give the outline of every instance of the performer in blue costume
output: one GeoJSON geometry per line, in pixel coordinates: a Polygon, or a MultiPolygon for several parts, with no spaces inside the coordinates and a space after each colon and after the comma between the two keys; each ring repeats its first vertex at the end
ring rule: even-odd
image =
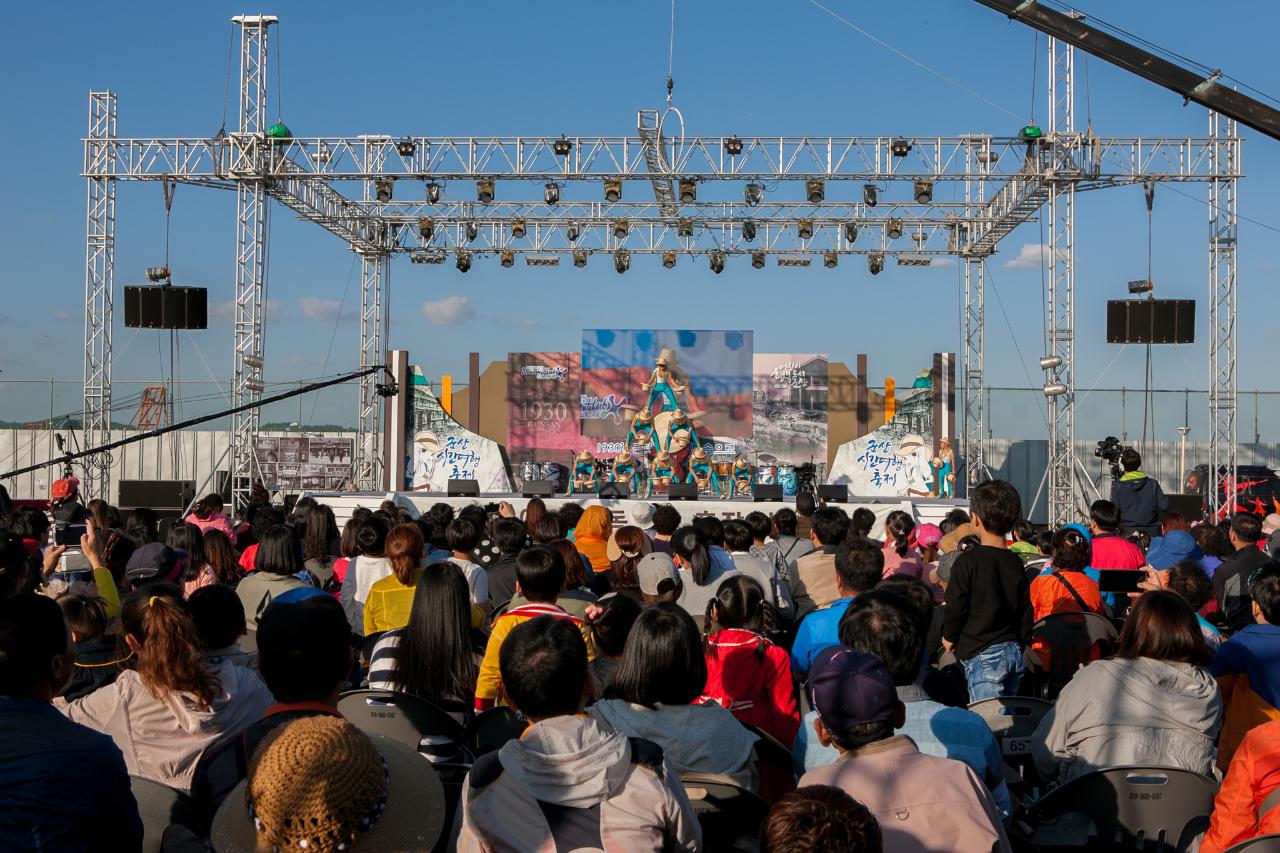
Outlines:
{"type": "Polygon", "coordinates": [[[940,440],[938,453],[932,461],[932,467],[938,470],[935,479],[935,484],[941,498],[954,498],[954,484],[955,478],[954,453],[948,438],[944,437],[940,440]]]}
{"type": "Polygon", "coordinates": [[[675,480],[675,474],[669,454],[664,451],[656,454],[651,469],[646,492],[646,497],[653,493],[654,487],[668,485],[675,480]]]}
{"type": "Polygon", "coordinates": [[[700,493],[719,494],[719,482],[710,457],[702,446],[698,445],[689,458],[689,474],[686,482],[697,485],[700,493]]]}
{"type": "Polygon", "coordinates": [[[630,425],[626,441],[626,445],[629,450],[638,444],[646,444],[650,446],[655,446],[654,435],[654,427],[652,415],[648,409],[643,409],[635,413],[630,425]]]}
{"type": "Polygon", "coordinates": [[[612,464],[610,477],[612,482],[628,482],[631,494],[639,494],[639,479],[640,471],[639,460],[630,451],[628,445],[615,457],[612,464]]]}
{"type": "Polygon", "coordinates": [[[569,495],[583,491],[594,492],[597,486],[596,464],[593,456],[588,451],[583,450],[576,457],[569,485],[569,495]]]}
{"type": "MultiPolygon", "coordinates": [[[[642,384],[641,389],[649,392],[644,408],[645,412],[650,412],[655,401],[659,396],[670,403],[669,408],[675,409],[680,408],[675,394],[686,392],[687,387],[679,384],[669,368],[669,361],[665,355],[660,355],[655,362],[655,367],[648,382],[642,384]]],[[[658,411],[665,411],[668,407],[665,403],[658,411]]]]}
{"type": "Polygon", "coordinates": [[[692,421],[683,409],[676,408],[670,421],[663,451],[671,451],[673,439],[683,435],[683,444],[677,443],[678,449],[689,444],[696,443],[697,438],[692,421]]]}
{"type": "Polygon", "coordinates": [[[740,494],[746,496],[752,494],[752,471],[746,460],[740,456],[735,459],[733,465],[729,493],[730,498],[740,494]]]}

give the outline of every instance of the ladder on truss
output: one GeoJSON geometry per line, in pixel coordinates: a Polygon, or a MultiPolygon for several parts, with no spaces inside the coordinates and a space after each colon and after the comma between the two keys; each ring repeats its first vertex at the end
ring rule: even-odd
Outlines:
{"type": "Polygon", "coordinates": [[[638,111],[637,130],[643,144],[643,152],[653,187],[655,198],[662,216],[674,223],[678,212],[674,191],[668,167],[664,160],[665,142],[661,134],[659,118],[657,109],[643,109],[638,111]]]}

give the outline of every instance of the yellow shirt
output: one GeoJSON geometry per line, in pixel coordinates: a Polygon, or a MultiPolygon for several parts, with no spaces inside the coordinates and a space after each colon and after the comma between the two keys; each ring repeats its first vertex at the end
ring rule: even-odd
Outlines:
{"type": "Polygon", "coordinates": [[[408,623],[417,582],[422,572],[422,568],[414,568],[410,577],[411,584],[402,584],[394,574],[390,575],[375,582],[372,586],[364,606],[364,634],[367,636],[371,634],[405,627],[408,623]]]}

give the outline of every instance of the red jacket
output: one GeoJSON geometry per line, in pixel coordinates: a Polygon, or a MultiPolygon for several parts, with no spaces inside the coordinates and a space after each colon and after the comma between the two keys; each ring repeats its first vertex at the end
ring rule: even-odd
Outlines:
{"type": "Polygon", "coordinates": [[[1261,835],[1280,833],[1280,808],[1274,809],[1259,817],[1258,811],[1263,800],[1280,786],[1280,721],[1274,721],[1255,727],[1247,733],[1233,757],[1215,800],[1210,827],[1200,846],[1201,853],[1218,853],[1242,841],[1261,835]]]}
{"type": "Polygon", "coordinates": [[[739,721],[753,725],[791,748],[801,722],[793,686],[789,658],[785,650],[753,632],[740,629],[724,629],[708,637],[706,655],[708,675],[703,699],[717,702],[730,711],[739,721]]]}
{"type": "Polygon", "coordinates": [[[1090,564],[1092,568],[1101,570],[1116,569],[1133,570],[1141,568],[1146,562],[1144,554],[1138,546],[1117,534],[1103,533],[1094,536],[1091,541],[1092,554],[1090,564]]]}

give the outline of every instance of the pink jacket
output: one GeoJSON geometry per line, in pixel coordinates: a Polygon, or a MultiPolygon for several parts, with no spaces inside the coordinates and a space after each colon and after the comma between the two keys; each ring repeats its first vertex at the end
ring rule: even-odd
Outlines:
{"type": "Polygon", "coordinates": [[[899,555],[891,543],[886,543],[883,552],[884,558],[883,579],[895,574],[903,574],[918,578],[925,578],[925,569],[920,553],[913,548],[909,548],[904,555],[899,555]]]}
{"type": "Polygon", "coordinates": [[[235,530],[228,516],[224,514],[218,514],[208,519],[202,519],[193,514],[188,515],[184,520],[188,523],[195,525],[203,533],[210,529],[215,529],[224,533],[228,538],[231,544],[235,547],[237,540],[235,530]]]}

